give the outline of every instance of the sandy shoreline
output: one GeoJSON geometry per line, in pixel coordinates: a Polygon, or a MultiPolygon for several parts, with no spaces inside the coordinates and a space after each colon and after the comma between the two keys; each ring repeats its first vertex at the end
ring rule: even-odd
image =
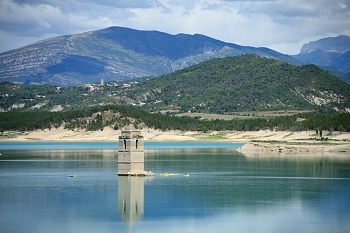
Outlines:
{"type": "MultiPolygon", "coordinates": [[[[256,153],[260,152],[279,153],[297,153],[320,152],[331,152],[350,153],[350,133],[343,133],[335,132],[331,133],[325,132],[322,134],[330,140],[323,142],[309,139],[317,137],[314,131],[291,132],[283,131],[272,131],[266,130],[241,132],[237,131],[213,132],[203,133],[199,132],[163,131],[151,129],[143,129],[142,131],[145,141],[221,141],[237,143],[247,143],[242,147],[237,150],[243,153],[253,152],[256,153]]],[[[101,131],[68,130],[62,127],[50,129],[41,130],[25,133],[12,133],[13,137],[5,137],[11,135],[11,132],[4,132],[0,141],[75,141],[79,142],[98,141],[117,141],[122,130],[114,130],[108,126],[101,131]]]]}

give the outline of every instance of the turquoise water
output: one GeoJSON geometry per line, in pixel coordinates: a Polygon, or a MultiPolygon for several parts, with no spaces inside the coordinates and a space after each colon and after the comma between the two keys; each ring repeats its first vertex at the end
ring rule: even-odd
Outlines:
{"type": "MultiPolygon", "coordinates": [[[[118,149],[118,142],[0,142],[0,150],[23,149],[118,149]]],[[[227,148],[238,147],[244,144],[238,144],[240,143],[218,142],[145,142],[145,149],[174,148],[227,148]]]]}
{"type": "Polygon", "coordinates": [[[210,148],[201,147],[191,148],[191,143],[149,144],[145,152],[145,170],[150,170],[156,173],[156,177],[117,177],[118,164],[115,143],[88,145],[84,143],[62,144],[58,143],[46,144],[25,144],[19,149],[4,147],[9,146],[0,142],[0,232],[166,232],[350,232],[350,156],[329,157],[320,155],[274,155],[246,156],[234,150],[239,145],[210,144],[210,148]],[[166,177],[159,176],[162,172],[178,173],[178,176],[166,177]],[[182,175],[189,172],[189,178],[182,175]],[[68,178],[67,174],[76,174],[68,178]]]}

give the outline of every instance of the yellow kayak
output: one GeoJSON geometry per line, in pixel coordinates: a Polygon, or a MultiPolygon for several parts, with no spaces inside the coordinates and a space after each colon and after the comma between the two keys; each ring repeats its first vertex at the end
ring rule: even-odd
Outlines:
{"type": "Polygon", "coordinates": [[[169,176],[178,176],[178,174],[176,173],[162,173],[161,176],[166,176],[164,177],[169,176]]]}

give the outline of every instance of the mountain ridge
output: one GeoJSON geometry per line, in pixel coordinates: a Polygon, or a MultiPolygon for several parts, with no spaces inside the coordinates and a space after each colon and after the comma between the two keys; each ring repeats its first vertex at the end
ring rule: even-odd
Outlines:
{"type": "Polygon", "coordinates": [[[346,35],[342,35],[335,37],[328,37],[313,41],[303,45],[301,49],[299,54],[291,56],[303,62],[311,64],[315,64],[323,69],[327,70],[341,79],[349,83],[350,83],[350,80],[347,73],[350,72],[350,37],[346,35]]]}
{"type": "Polygon", "coordinates": [[[228,43],[203,35],[197,34],[191,35],[182,33],[173,35],[157,31],[143,31],[120,27],[110,27],[104,29],[77,34],[56,37],[37,42],[23,47],[0,54],[0,73],[1,81],[9,81],[24,84],[43,84],[47,83],[55,85],[76,85],[86,83],[99,82],[102,78],[106,81],[117,81],[133,79],[140,77],[158,75],[168,73],[214,58],[240,55],[249,53],[253,53],[263,57],[269,57],[300,65],[300,61],[289,56],[267,48],[257,48],[228,43]]]}
{"type": "Polygon", "coordinates": [[[332,37],[328,37],[324,38],[314,41],[312,41],[303,45],[300,51],[301,54],[308,53],[310,53],[316,50],[321,50],[331,52],[343,53],[349,50],[350,50],[350,37],[346,35],[338,35],[340,36],[332,37]]]}

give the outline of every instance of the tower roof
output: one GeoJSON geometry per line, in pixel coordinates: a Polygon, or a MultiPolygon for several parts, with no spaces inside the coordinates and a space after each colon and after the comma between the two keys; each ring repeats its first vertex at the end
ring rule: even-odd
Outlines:
{"type": "Polygon", "coordinates": [[[143,138],[143,136],[141,136],[141,131],[139,130],[122,130],[121,132],[121,136],[120,134],[119,138],[143,138]]]}

